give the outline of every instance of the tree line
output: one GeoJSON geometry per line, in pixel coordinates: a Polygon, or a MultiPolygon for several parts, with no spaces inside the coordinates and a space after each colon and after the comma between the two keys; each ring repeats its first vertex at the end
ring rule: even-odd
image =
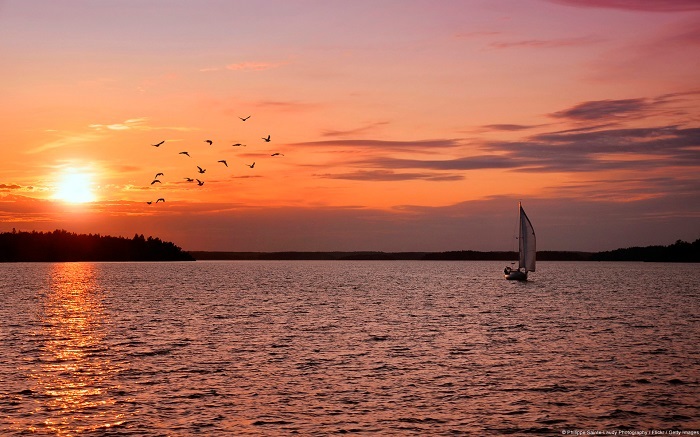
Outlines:
{"type": "Polygon", "coordinates": [[[597,261],[634,261],[657,262],[700,262],[700,238],[691,243],[679,240],[670,245],[665,246],[655,245],[657,246],[636,247],[622,248],[610,251],[599,252],[592,255],[592,260],[597,261]]]}
{"type": "MultiPolygon", "coordinates": [[[[414,260],[479,261],[489,260],[494,261],[516,261],[519,253],[510,251],[483,251],[463,250],[461,251],[433,252],[392,252],[370,251],[340,252],[219,252],[197,251],[190,252],[197,260],[414,260]]],[[[667,246],[634,247],[602,252],[556,251],[537,251],[537,259],[541,261],[634,261],[657,262],[700,262],[700,238],[694,242],[690,243],[678,240],[674,244],[667,246]]]]}
{"type": "Polygon", "coordinates": [[[57,262],[80,261],[194,261],[193,257],[171,242],[167,242],[160,239],[137,234],[131,239],[122,237],[104,236],[97,234],[78,234],[62,230],[57,230],[50,232],[17,232],[14,228],[12,232],[0,233],[0,262],[57,262]]]}

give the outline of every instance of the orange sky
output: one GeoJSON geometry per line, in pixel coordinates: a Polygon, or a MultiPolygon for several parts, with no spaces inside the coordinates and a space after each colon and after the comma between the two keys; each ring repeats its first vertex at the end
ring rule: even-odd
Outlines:
{"type": "Polygon", "coordinates": [[[538,233],[538,247],[543,250],[601,250],[634,245],[663,244],[700,238],[700,6],[696,1],[545,0],[509,1],[168,1],[0,1],[0,115],[3,146],[0,150],[0,230],[64,230],[127,236],[140,233],[168,239],[188,250],[510,250],[518,199],[522,201],[538,233]],[[185,177],[199,178],[205,185],[187,182],[185,177]],[[150,184],[161,171],[160,183],[150,184]]]}

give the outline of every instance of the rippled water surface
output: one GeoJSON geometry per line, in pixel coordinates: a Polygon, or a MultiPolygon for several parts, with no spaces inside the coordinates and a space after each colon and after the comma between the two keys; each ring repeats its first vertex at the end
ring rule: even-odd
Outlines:
{"type": "Polygon", "coordinates": [[[503,280],[501,262],[244,262],[0,264],[0,435],[132,435],[136,436],[319,435],[350,433],[361,435],[503,435],[561,434],[565,430],[699,430],[700,421],[700,275],[695,265],[624,263],[541,263],[527,284],[503,280]]]}

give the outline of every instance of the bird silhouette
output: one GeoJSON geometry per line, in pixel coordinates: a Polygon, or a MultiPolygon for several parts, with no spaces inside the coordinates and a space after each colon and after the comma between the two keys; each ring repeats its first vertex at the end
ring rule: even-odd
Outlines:
{"type": "Polygon", "coordinates": [[[212,140],[205,140],[205,142],[206,142],[210,145],[214,144],[213,143],[212,140]]]}
{"type": "Polygon", "coordinates": [[[284,155],[278,152],[274,152],[276,153],[271,154],[271,156],[284,156],[284,155]]]}
{"type": "Polygon", "coordinates": [[[145,202],[149,205],[150,205],[154,202],[150,201],[145,202]]]}
{"type": "Polygon", "coordinates": [[[204,182],[199,180],[200,179],[196,179],[198,186],[200,186],[204,185],[204,182]]]}
{"type": "Polygon", "coordinates": [[[163,176],[165,175],[161,172],[157,173],[154,177],[155,180],[156,178],[157,180],[158,176],[163,176]]]}
{"type": "Polygon", "coordinates": [[[270,142],[271,138],[270,139],[270,135],[269,135],[266,137],[261,138],[266,142],[270,142]]]}
{"type": "Polygon", "coordinates": [[[228,165],[226,161],[227,160],[218,160],[220,161],[216,161],[222,163],[227,167],[228,167],[228,165]]]}
{"type": "Polygon", "coordinates": [[[251,117],[250,115],[246,117],[239,117],[241,120],[245,122],[247,120],[251,117]]]}
{"type": "Polygon", "coordinates": [[[156,183],[162,183],[160,180],[156,179],[152,181],[151,184],[152,185],[156,183]]]}
{"type": "Polygon", "coordinates": [[[250,164],[245,164],[248,166],[252,169],[253,167],[254,169],[255,163],[254,161],[253,163],[249,165],[250,164]]]}
{"type": "Polygon", "coordinates": [[[165,202],[165,199],[164,198],[160,198],[158,199],[157,199],[156,203],[160,202],[162,202],[160,201],[165,202]]]}
{"type": "Polygon", "coordinates": [[[189,157],[191,157],[187,151],[182,151],[184,152],[179,152],[179,154],[185,155],[189,157]]]}
{"type": "Polygon", "coordinates": [[[164,140],[156,144],[152,144],[152,146],[157,147],[158,147],[164,143],[166,141],[164,140]]]}
{"type": "Polygon", "coordinates": [[[193,182],[194,180],[194,179],[187,177],[185,178],[184,179],[188,182],[193,182]]]}
{"type": "Polygon", "coordinates": [[[199,166],[197,166],[198,170],[200,174],[204,174],[206,170],[207,169],[203,169],[199,166]]]}
{"type": "Polygon", "coordinates": [[[236,143],[231,146],[235,147],[239,147],[241,146],[245,147],[246,145],[240,143],[236,143]]]}

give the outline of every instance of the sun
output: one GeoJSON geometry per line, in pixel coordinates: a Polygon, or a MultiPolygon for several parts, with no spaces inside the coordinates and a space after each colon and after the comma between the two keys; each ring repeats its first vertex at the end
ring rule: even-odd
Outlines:
{"type": "Polygon", "coordinates": [[[96,197],[91,188],[92,184],[91,176],[88,174],[75,171],[65,173],[58,183],[57,190],[55,198],[70,203],[83,203],[95,201],[96,197]]]}

